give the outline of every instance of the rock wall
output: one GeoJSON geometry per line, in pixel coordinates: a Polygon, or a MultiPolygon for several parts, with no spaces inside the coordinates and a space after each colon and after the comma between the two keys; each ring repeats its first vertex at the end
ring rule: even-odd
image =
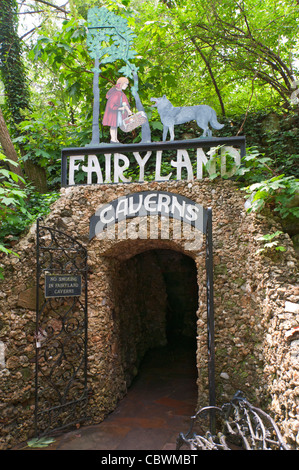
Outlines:
{"type": "MultiPolygon", "coordinates": [[[[294,447],[299,444],[299,389],[298,384],[299,362],[299,341],[296,336],[299,324],[298,307],[299,298],[298,265],[291,240],[287,234],[280,235],[280,244],[286,248],[285,252],[256,252],[261,246],[258,237],[281,228],[271,216],[247,214],[244,208],[244,196],[237,184],[227,181],[214,182],[203,180],[193,182],[179,181],[85,186],[61,189],[61,198],[54,204],[45,224],[64,230],[83,244],[88,249],[88,385],[92,392],[89,405],[90,423],[100,423],[126,393],[132,378],[136,375],[140,361],[148,348],[164,344],[167,339],[166,329],[167,289],[161,267],[154,259],[152,250],[171,250],[192,259],[197,271],[197,306],[196,319],[198,407],[208,405],[205,247],[198,238],[193,242],[185,232],[178,238],[173,227],[168,238],[147,239],[147,228],[141,236],[144,220],[136,221],[140,233],[127,239],[121,235],[126,228],[132,231],[132,222],[118,231],[120,235],[114,239],[96,237],[89,242],[89,220],[98,207],[121,196],[144,190],[161,190],[183,195],[206,207],[213,207],[213,217],[216,373],[216,402],[220,405],[229,400],[237,390],[242,390],[250,401],[275,417],[287,441],[294,447]]],[[[9,448],[33,435],[35,376],[35,303],[36,241],[34,225],[28,234],[21,239],[15,248],[20,258],[2,257],[1,264],[5,269],[5,279],[1,281],[0,302],[0,336],[2,356],[0,363],[1,391],[1,449],[9,448]]],[[[158,220],[159,228],[164,228],[164,221],[158,220]]]]}

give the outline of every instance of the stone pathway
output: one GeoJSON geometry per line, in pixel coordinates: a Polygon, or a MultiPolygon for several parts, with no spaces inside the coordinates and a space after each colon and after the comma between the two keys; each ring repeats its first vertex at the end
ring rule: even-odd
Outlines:
{"type": "Polygon", "coordinates": [[[175,450],[177,437],[180,432],[185,432],[189,429],[190,417],[194,414],[197,398],[195,358],[195,349],[189,346],[177,344],[175,348],[167,347],[150,351],[143,362],[140,372],[130,389],[127,395],[118,405],[114,412],[109,415],[106,420],[97,425],[83,427],[77,430],[66,433],[55,439],[55,443],[45,449],[50,450],[175,450]]]}

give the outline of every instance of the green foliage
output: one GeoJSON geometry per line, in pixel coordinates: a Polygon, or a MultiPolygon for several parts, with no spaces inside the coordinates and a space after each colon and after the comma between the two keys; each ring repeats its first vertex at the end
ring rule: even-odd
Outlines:
{"type": "Polygon", "coordinates": [[[281,3],[268,0],[262,5],[259,0],[247,0],[241,3],[236,0],[214,0],[207,2],[200,0],[187,0],[174,2],[157,2],[153,0],[136,4],[139,15],[136,24],[137,39],[135,46],[140,54],[147,57],[148,61],[144,73],[147,81],[151,82],[155,91],[163,90],[175,105],[207,103],[223,114],[245,112],[249,103],[252,109],[262,109],[266,107],[289,103],[292,79],[297,66],[294,60],[298,45],[298,35],[294,32],[298,31],[298,5],[292,0],[281,3]]]}
{"type": "MultiPolygon", "coordinates": [[[[46,215],[49,211],[50,205],[60,196],[56,193],[46,194],[41,194],[35,191],[28,185],[21,189],[18,183],[20,181],[25,182],[22,178],[13,172],[8,170],[4,167],[0,167],[0,251],[8,255],[17,255],[11,248],[10,244],[14,241],[40,216],[46,215]]],[[[4,155],[0,153],[0,160],[2,164],[7,164],[8,162],[16,167],[16,163],[8,159],[4,155]]],[[[0,269],[0,279],[4,278],[0,269]]]]}
{"type": "MultiPolygon", "coordinates": [[[[25,193],[16,183],[20,180],[24,182],[24,180],[15,173],[0,166],[0,232],[4,225],[14,221],[15,212],[18,210],[24,213],[24,203],[25,193]]],[[[0,252],[10,255],[10,254],[17,255],[12,250],[6,247],[0,236],[0,252]]],[[[16,163],[8,159],[4,155],[0,153],[0,161],[3,163],[9,163],[14,166],[18,166],[16,163]]],[[[3,279],[3,275],[0,267],[0,279],[3,279]]]]}
{"type": "Polygon", "coordinates": [[[257,241],[260,241],[264,243],[262,247],[255,252],[258,253],[266,254],[272,251],[283,252],[287,250],[284,246],[278,245],[279,239],[278,241],[279,236],[284,232],[279,231],[275,231],[277,232],[270,234],[270,233],[257,238],[257,241]]]}
{"type": "MultiPolygon", "coordinates": [[[[11,102],[7,99],[11,113],[17,115],[18,131],[16,142],[22,146],[25,163],[28,157],[46,170],[50,190],[58,190],[60,182],[60,152],[63,147],[83,147],[90,142],[92,125],[92,86],[94,63],[91,50],[99,52],[102,65],[99,78],[100,98],[100,121],[104,111],[106,92],[121,74],[131,76],[132,70],[138,70],[140,98],[149,117],[153,141],[161,140],[162,128],[157,110],[150,107],[150,98],[166,94],[174,105],[208,104],[214,108],[225,126],[216,136],[246,135],[247,154],[232,178],[246,187],[252,202],[250,211],[270,207],[282,217],[297,216],[297,209],[291,205],[298,187],[299,118],[295,108],[290,105],[291,79],[290,71],[296,72],[296,64],[293,59],[298,49],[298,5],[292,0],[281,3],[267,0],[261,5],[260,0],[247,0],[241,4],[235,0],[205,2],[201,0],[188,0],[172,2],[125,0],[117,2],[92,0],[88,3],[83,0],[71,1],[72,16],[59,25],[43,26],[36,43],[28,47],[26,72],[19,60],[20,44],[12,25],[16,25],[16,0],[3,0],[0,5],[0,16],[13,15],[13,22],[0,25],[0,64],[2,77],[11,77],[11,102]],[[127,38],[125,42],[103,30],[95,36],[103,48],[99,51],[87,29],[87,12],[90,7],[105,5],[106,20],[117,19],[127,38]],[[24,111],[28,106],[28,77],[31,82],[31,112],[24,111]],[[125,48],[116,52],[115,45],[125,48]],[[10,66],[9,59],[15,60],[10,66]]],[[[46,213],[50,205],[57,197],[56,193],[42,196],[34,191],[30,185],[20,190],[15,177],[3,167],[2,180],[2,225],[0,229],[0,240],[7,242],[10,237],[18,237],[38,215],[46,213]]],[[[175,127],[176,139],[200,136],[201,131],[190,124],[175,127]]],[[[140,142],[140,128],[129,135],[120,133],[123,142],[140,142]]],[[[163,174],[169,174],[171,156],[165,155],[162,165],[163,174]]],[[[149,160],[145,176],[147,180],[153,179],[154,165],[149,160]]],[[[138,168],[132,164],[126,175],[138,180],[138,168]]],[[[216,179],[221,173],[221,163],[218,157],[215,173],[209,176],[216,179]]],[[[108,128],[101,128],[101,140],[108,141],[108,128]]],[[[127,93],[132,107],[134,102],[132,83],[127,93]]],[[[227,157],[228,169],[232,168],[233,160],[227,157]]],[[[10,87],[7,81],[5,90],[10,87]]]]}
{"type": "Polygon", "coordinates": [[[291,205],[293,201],[299,194],[299,179],[297,179],[292,176],[279,175],[264,181],[250,185],[245,191],[251,196],[248,200],[248,212],[255,211],[255,212],[263,210],[265,207],[269,207],[275,211],[283,219],[292,216],[299,219],[299,207],[291,205]]]}
{"type": "Polygon", "coordinates": [[[241,135],[245,135],[248,147],[254,147],[258,148],[263,157],[271,159],[271,169],[277,173],[283,173],[289,176],[299,177],[299,116],[296,111],[286,112],[279,109],[252,111],[246,117],[244,114],[238,115],[231,115],[226,118],[222,118],[222,121],[225,125],[221,132],[221,136],[235,136],[242,127],[241,135]]]}
{"type": "Polygon", "coordinates": [[[22,233],[39,217],[46,216],[52,203],[59,198],[59,193],[49,193],[41,194],[35,190],[31,185],[26,186],[24,190],[20,190],[15,184],[6,182],[4,187],[0,188],[3,192],[3,197],[0,196],[0,211],[2,222],[0,229],[0,242],[7,247],[11,241],[17,240],[22,233]]]}
{"type": "Polygon", "coordinates": [[[21,142],[24,150],[23,162],[30,158],[41,166],[46,168],[48,185],[51,188],[57,188],[60,183],[61,155],[61,149],[66,147],[83,146],[87,143],[90,136],[90,130],[82,126],[81,128],[77,125],[70,122],[69,110],[60,100],[54,100],[47,103],[42,110],[38,110],[31,113],[24,113],[22,122],[19,126],[22,135],[13,141],[17,142],[21,142]]]}
{"type": "MultiPolygon", "coordinates": [[[[21,189],[17,183],[20,181],[25,182],[22,178],[13,172],[3,167],[0,167],[0,208],[1,226],[0,230],[2,230],[4,218],[5,219],[13,218],[17,210],[24,213],[26,212],[24,201],[26,196],[25,191],[21,189]]],[[[11,160],[7,159],[6,156],[0,153],[0,161],[3,163],[10,163],[10,165],[17,166],[17,164],[11,160]]]]}
{"type": "MultiPolygon", "coordinates": [[[[48,70],[47,77],[42,77],[43,81],[42,89],[50,79],[54,84],[54,90],[49,90],[48,95],[48,99],[58,98],[65,103],[69,103],[74,106],[79,103],[83,104],[92,102],[92,73],[93,63],[88,53],[86,46],[86,21],[74,18],[69,21],[64,21],[61,28],[52,33],[43,32],[39,37],[36,43],[29,52],[28,59],[35,64],[42,63],[48,70]]],[[[36,77],[37,82],[39,77],[36,77]]]]}
{"type": "Polygon", "coordinates": [[[245,184],[248,184],[252,182],[262,181],[268,176],[273,175],[273,170],[271,167],[273,163],[272,159],[259,152],[258,148],[255,146],[253,147],[248,147],[246,150],[246,155],[242,158],[241,165],[237,170],[235,174],[236,177],[245,184]]]}

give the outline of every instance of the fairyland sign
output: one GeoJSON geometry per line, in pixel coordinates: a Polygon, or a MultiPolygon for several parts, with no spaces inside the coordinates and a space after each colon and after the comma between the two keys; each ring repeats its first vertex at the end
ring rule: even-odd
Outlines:
{"type": "Polygon", "coordinates": [[[61,183],[63,187],[76,185],[89,184],[126,183],[132,181],[125,173],[129,170],[134,161],[139,171],[139,182],[143,182],[148,167],[155,168],[154,175],[154,181],[166,181],[172,178],[179,180],[185,179],[190,180],[203,178],[203,168],[207,165],[210,176],[216,172],[216,156],[220,154],[221,168],[221,176],[232,176],[236,168],[241,165],[241,160],[245,153],[245,137],[212,138],[206,138],[178,141],[157,142],[134,144],[103,144],[95,147],[75,148],[62,149],[62,178],[61,183]],[[228,155],[232,156],[234,163],[233,167],[229,172],[226,164],[228,155]],[[163,165],[167,155],[171,168],[166,173],[163,169],[163,165]]]}

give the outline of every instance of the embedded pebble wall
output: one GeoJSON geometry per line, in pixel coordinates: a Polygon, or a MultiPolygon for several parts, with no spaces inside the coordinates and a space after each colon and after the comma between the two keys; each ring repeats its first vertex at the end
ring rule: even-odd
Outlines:
{"type": "MultiPolygon", "coordinates": [[[[140,191],[166,191],[185,196],[206,208],[211,207],[213,211],[215,341],[216,347],[216,402],[220,406],[229,400],[237,390],[242,390],[250,402],[268,412],[277,422],[284,437],[292,447],[299,446],[299,341],[297,334],[299,323],[299,305],[298,264],[291,240],[287,234],[281,234],[280,241],[287,251],[277,253],[257,252],[262,243],[257,240],[261,235],[278,230],[280,225],[270,216],[245,213],[244,194],[235,183],[228,181],[214,182],[206,179],[192,182],[182,181],[80,186],[61,189],[61,197],[54,205],[45,223],[65,231],[83,244],[88,251],[88,384],[92,392],[89,405],[90,424],[101,422],[127,392],[128,387],[138,371],[140,361],[148,349],[166,344],[165,316],[167,296],[160,270],[151,254],[151,250],[171,250],[193,259],[197,272],[196,352],[198,375],[198,407],[208,405],[207,336],[205,246],[197,241],[191,241],[187,236],[149,239],[145,236],[111,239],[96,237],[89,241],[89,220],[99,207],[121,196],[140,191]],[[143,253],[145,261],[141,270],[135,256],[143,253]],[[147,292],[146,299],[140,297],[142,292],[147,292]],[[143,302],[143,312],[141,316],[140,306],[143,302]]],[[[35,309],[36,235],[34,225],[14,248],[20,257],[0,258],[5,277],[0,286],[0,357],[1,396],[0,414],[1,432],[0,448],[7,449],[33,436],[33,427],[35,384],[35,309]]]]}

